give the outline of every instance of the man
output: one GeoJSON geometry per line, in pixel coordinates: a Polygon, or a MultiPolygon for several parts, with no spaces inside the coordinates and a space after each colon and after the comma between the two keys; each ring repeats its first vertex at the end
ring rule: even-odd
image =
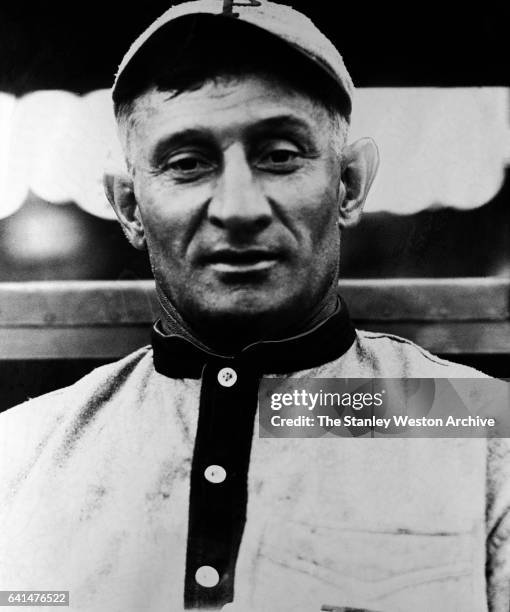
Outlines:
{"type": "Polygon", "coordinates": [[[0,589],[69,589],[72,607],[78,610],[139,610],[224,609],[268,611],[363,610],[502,610],[508,607],[507,511],[509,494],[504,467],[505,445],[493,445],[489,463],[485,440],[359,440],[259,439],[255,417],[260,377],[476,378],[480,373],[440,360],[404,339],[355,331],[337,294],[341,232],[357,222],[378,165],[377,149],[371,139],[346,144],[354,87],[338,52],[306,18],[286,7],[263,1],[241,3],[201,0],[170,9],[135,42],[121,64],[112,93],[128,172],[105,180],[107,194],[133,247],[148,250],[161,304],[161,318],[153,328],[153,345],[94,372],[72,386],[8,411],[2,418],[2,549],[0,589]]]}

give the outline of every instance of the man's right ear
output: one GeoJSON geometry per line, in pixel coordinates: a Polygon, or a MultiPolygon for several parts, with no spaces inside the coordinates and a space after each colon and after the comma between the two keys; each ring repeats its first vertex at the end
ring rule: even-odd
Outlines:
{"type": "Polygon", "coordinates": [[[142,220],[139,208],[134,192],[133,181],[128,176],[120,175],[105,174],[103,178],[103,182],[105,193],[119,220],[124,233],[131,245],[140,250],[144,250],[146,246],[145,234],[142,220]]]}

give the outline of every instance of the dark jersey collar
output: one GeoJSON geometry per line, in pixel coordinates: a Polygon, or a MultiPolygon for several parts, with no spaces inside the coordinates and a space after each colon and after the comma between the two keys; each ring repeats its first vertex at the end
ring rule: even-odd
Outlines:
{"type": "Polygon", "coordinates": [[[172,378],[200,378],[205,364],[217,362],[226,365],[233,363],[242,364],[253,369],[261,374],[286,374],[316,367],[339,358],[351,347],[356,337],[356,333],[349,316],[345,303],[339,298],[336,310],[332,315],[312,329],[296,336],[281,340],[257,342],[248,346],[236,355],[226,356],[213,353],[178,335],[164,335],[159,320],[153,325],[152,336],[153,355],[155,368],[159,373],[172,378]]]}

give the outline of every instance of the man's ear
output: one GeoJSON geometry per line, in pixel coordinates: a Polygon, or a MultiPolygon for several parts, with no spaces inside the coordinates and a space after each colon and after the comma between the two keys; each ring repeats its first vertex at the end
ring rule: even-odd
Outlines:
{"type": "Polygon", "coordinates": [[[119,220],[125,235],[132,246],[140,250],[144,250],[146,246],[145,234],[142,220],[138,204],[134,192],[133,182],[129,176],[121,175],[105,174],[103,178],[103,183],[106,195],[116,214],[119,220]]]}
{"type": "Polygon", "coordinates": [[[370,138],[362,138],[344,148],[342,162],[342,181],[345,191],[343,200],[340,204],[339,215],[339,227],[346,228],[355,225],[360,219],[364,203],[377,172],[379,164],[379,153],[375,142],[370,138]]]}

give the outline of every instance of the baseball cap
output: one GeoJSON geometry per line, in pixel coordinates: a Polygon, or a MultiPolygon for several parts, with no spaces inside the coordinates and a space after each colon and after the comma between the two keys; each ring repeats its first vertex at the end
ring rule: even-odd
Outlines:
{"type": "Polygon", "coordinates": [[[212,28],[217,21],[210,19],[213,17],[222,21],[229,20],[231,24],[239,23],[251,26],[277,39],[298,52],[298,56],[312,63],[336,87],[339,103],[342,107],[346,116],[350,116],[354,86],[340,53],[332,43],[313,23],[308,17],[288,6],[265,0],[194,0],[171,7],[150,25],[133,43],[123,58],[118,69],[112,91],[112,96],[115,104],[121,96],[134,64],[139,63],[150,44],[159,37],[165,36],[170,37],[178,31],[180,25],[191,18],[196,19],[203,15],[207,17],[212,28]]]}

